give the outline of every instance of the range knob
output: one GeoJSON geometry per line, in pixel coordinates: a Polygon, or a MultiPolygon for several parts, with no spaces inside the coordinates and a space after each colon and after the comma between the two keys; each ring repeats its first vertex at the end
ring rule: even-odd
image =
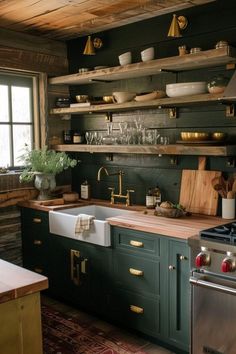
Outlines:
{"type": "Polygon", "coordinates": [[[210,264],[210,257],[209,253],[204,252],[200,252],[196,257],[195,260],[195,264],[197,268],[199,268],[205,266],[209,266],[210,264]]]}
{"type": "Polygon", "coordinates": [[[222,262],[221,267],[221,271],[225,273],[232,272],[234,272],[236,269],[236,267],[235,260],[231,258],[225,258],[222,262]]]}

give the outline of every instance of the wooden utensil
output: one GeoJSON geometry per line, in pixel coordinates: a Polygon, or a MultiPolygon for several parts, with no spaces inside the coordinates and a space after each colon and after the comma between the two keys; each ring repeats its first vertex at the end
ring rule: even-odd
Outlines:
{"type": "MultiPolygon", "coordinates": [[[[206,161],[206,157],[199,157],[198,170],[183,170],[182,173],[181,185],[179,203],[185,207],[187,211],[206,215],[211,215],[215,216],[217,212],[218,200],[219,195],[217,191],[213,189],[212,184],[212,180],[217,177],[217,178],[221,177],[222,171],[205,171],[206,161]]],[[[223,190],[224,188],[222,183],[218,183],[222,188],[218,190],[223,190]]]]}

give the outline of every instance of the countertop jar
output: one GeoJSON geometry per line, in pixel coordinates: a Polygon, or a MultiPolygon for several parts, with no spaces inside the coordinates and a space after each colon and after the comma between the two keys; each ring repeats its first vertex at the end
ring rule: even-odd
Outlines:
{"type": "Polygon", "coordinates": [[[72,130],[64,130],[63,133],[63,138],[64,144],[72,144],[73,142],[73,137],[74,131],[72,130]]]}

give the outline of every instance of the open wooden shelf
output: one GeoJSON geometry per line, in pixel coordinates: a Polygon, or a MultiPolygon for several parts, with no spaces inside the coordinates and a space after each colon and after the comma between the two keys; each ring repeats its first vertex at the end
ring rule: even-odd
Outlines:
{"type": "Polygon", "coordinates": [[[225,47],[203,51],[193,54],[187,54],[183,56],[176,56],[152,60],[147,62],[143,62],[135,63],[123,66],[119,66],[86,72],[84,73],[78,73],[52,78],[49,79],[49,84],[56,85],[68,84],[71,85],[80,85],[92,83],[99,81],[106,81],[110,82],[116,80],[127,79],[159,74],[166,71],[170,71],[174,72],[179,71],[183,71],[208,67],[213,67],[236,62],[236,49],[226,45],[225,47]]]}
{"type": "Polygon", "coordinates": [[[142,154],[165,155],[192,155],[215,156],[232,156],[236,155],[236,145],[217,145],[211,146],[183,144],[156,145],[103,145],[67,144],[62,145],[54,145],[52,148],[57,151],[74,152],[104,153],[131,154],[142,154]]]}
{"type": "Polygon", "coordinates": [[[50,110],[50,114],[81,114],[101,112],[109,112],[130,110],[141,109],[164,108],[192,105],[207,104],[209,105],[217,102],[220,103],[226,100],[221,94],[199,94],[201,95],[186,96],[171,98],[164,98],[152,100],[151,101],[139,102],[133,101],[120,104],[117,103],[92,105],[88,107],[78,107],[58,108],[54,108],[50,110]]]}

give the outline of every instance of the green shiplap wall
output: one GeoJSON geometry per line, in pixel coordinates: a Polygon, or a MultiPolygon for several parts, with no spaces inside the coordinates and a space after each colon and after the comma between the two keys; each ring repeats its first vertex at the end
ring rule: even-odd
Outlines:
{"type": "MultiPolygon", "coordinates": [[[[99,65],[118,66],[118,55],[129,50],[133,53],[133,62],[140,62],[140,51],[154,45],[156,58],[178,55],[178,46],[185,44],[188,48],[199,47],[203,50],[212,49],[219,40],[227,40],[232,46],[236,46],[236,24],[235,20],[236,4],[233,0],[227,1],[217,1],[213,3],[185,10],[178,14],[188,16],[189,26],[183,33],[183,37],[177,39],[167,38],[167,32],[172,18],[172,14],[162,16],[96,34],[104,40],[104,47],[94,56],[82,56],[82,52],[87,38],[80,38],[68,42],[68,58],[71,73],[75,73],[81,67],[93,67],[99,65]]],[[[147,189],[158,184],[162,190],[163,198],[177,203],[179,195],[182,168],[197,169],[198,157],[178,156],[176,165],[172,165],[170,156],[134,155],[113,154],[113,160],[109,161],[109,156],[102,154],[79,154],[80,164],[73,172],[73,189],[79,191],[81,182],[87,178],[92,186],[92,196],[98,198],[109,199],[108,187],[117,186],[117,177],[104,177],[100,183],[96,181],[98,168],[105,165],[111,173],[120,169],[124,170],[124,192],[127,188],[136,190],[132,195],[134,203],[145,204],[145,196],[147,189]]],[[[195,107],[184,107],[179,109],[178,119],[170,119],[166,110],[142,110],[118,113],[113,114],[114,129],[118,129],[118,122],[126,121],[133,125],[134,118],[140,118],[147,128],[157,128],[161,135],[168,135],[172,144],[179,140],[181,131],[219,131],[228,132],[229,142],[236,143],[236,118],[226,118],[224,105],[203,105],[195,107]]],[[[134,91],[138,93],[149,92],[156,89],[165,89],[166,84],[175,82],[196,81],[207,81],[219,73],[230,78],[235,70],[227,70],[223,67],[212,68],[176,73],[166,73],[135,79],[123,80],[107,83],[96,83],[92,85],[76,86],[70,86],[70,92],[73,99],[76,94],[89,94],[96,97],[110,94],[114,91],[134,91]]],[[[80,116],[72,116],[71,125],[73,129],[79,129],[84,132],[88,130],[106,130],[106,122],[104,113],[80,116]]],[[[222,170],[226,175],[234,173],[236,169],[227,166],[227,159],[220,157],[208,157],[207,162],[207,169],[214,170],[222,170]]]]}

